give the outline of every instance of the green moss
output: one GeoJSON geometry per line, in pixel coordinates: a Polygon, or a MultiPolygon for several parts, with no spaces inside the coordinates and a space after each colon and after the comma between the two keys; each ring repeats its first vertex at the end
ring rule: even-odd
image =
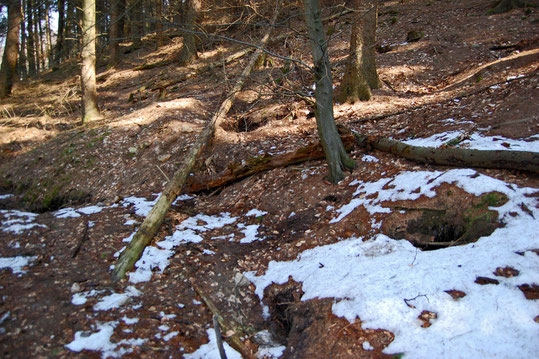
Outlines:
{"type": "Polygon", "coordinates": [[[478,208],[499,207],[506,203],[508,200],[507,196],[505,194],[498,192],[490,192],[485,194],[480,197],[480,202],[476,205],[473,207],[478,208]]]}

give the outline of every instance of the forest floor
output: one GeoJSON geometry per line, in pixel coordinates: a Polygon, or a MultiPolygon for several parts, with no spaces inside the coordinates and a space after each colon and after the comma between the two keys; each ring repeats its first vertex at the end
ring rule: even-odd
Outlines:
{"type": "MultiPolygon", "coordinates": [[[[111,282],[111,267],[196,138],[242,70],[247,57],[186,79],[190,74],[241,49],[238,45],[220,41],[206,44],[197,63],[185,69],[174,64],[182,39],[171,34],[158,49],[155,36],[148,36],[139,44],[123,44],[124,61],[113,69],[98,67],[99,97],[105,120],[86,125],[80,124],[79,87],[74,64],[17,84],[11,97],[0,104],[0,356],[7,358],[40,357],[167,357],[215,358],[212,315],[191,281],[212,299],[226,319],[236,322],[260,357],[305,358],[380,358],[402,353],[407,357],[532,357],[537,353],[539,328],[539,223],[539,177],[522,171],[453,168],[420,165],[387,153],[356,148],[350,154],[359,166],[336,186],[324,180],[327,168],[324,161],[310,161],[261,173],[217,190],[185,194],[174,204],[158,234],[130,277],[118,283],[111,282]]],[[[383,136],[423,145],[440,146],[458,137],[458,147],[539,151],[538,89],[539,41],[537,9],[519,9],[499,15],[488,14],[491,1],[432,1],[380,2],[377,66],[383,85],[369,102],[335,105],[336,122],[363,134],[383,136]],[[410,30],[422,35],[417,41],[405,41],[410,30]]],[[[257,68],[193,173],[193,182],[216,177],[239,164],[265,154],[286,154],[318,140],[314,115],[307,102],[290,95],[295,91],[311,91],[312,77],[305,69],[274,59],[257,68]]],[[[344,71],[351,19],[347,14],[336,23],[330,51],[337,86],[344,71]]],[[[269,50],[310,63],[309,46],[299,33],[292,33],[284,40],[270,44],[269,50]]],[[[236,36],[258,36],[257,29],[236,29],[236,36]]],[[[290,18],[292,28],[301,29],[301,19],[290,18]]]]}

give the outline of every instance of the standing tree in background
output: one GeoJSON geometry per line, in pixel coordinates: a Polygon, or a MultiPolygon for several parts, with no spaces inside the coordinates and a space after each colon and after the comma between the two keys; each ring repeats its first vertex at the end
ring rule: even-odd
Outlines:
{"type": "Polygon", "coordinates": [[[321,20],[321,16],[319,0],[304,0],[304,7],[307,25],[312,48],[314,68],[315,86],[315,113],[318,131],[320,139],[329,167],[329,173],[328,180],[333,183],[337,183],[344,178],[343,169],[355,169],[355,163],[347,154],[337,129],[334,118],[333,111],[333,87],[330,63],[326,40],[323,25],[321,20]]]}
{"type": "Polygon", "coordinates": [[[119,40],[120,30],[119,11],[120,7],[119,0],[111,0],[110,20],[109,41],[109,51],[110,55],[109,62],[109,66],[114,66],[118,63],[120,54],[119,49],[119,40]]]}
{"type": "Polygon", "coordinates": [[[96,30],[95,26],[96,20],[96,0],[83,0],[82,9],[83,16],[82,21],[82,59],[81,80],[83,115],[83,123],[97,120],[102,118],[97,103],[96,66],[96,30]]]}
{"type": "Polygon", "coordinates": [[[64,43],[64,38],[65,16],[65,0],[58,0],[57,3],[58,15],[57,32],[58,32],[55,46],[54,51],[54,66],[58,66],[62,59],[62,54],[64,43]]]}
{"type": "Polygon", "coordinates": [[[377,73],[376,66],[376,33],[378,18],[378,0],[364,0],[363,3],[366,10],[365,18],[364,18],[362,31],[363,35],[364,45],[362,49],[363,55],[363,68],[367,82],[372,90],[380,88],[380,80],[377,73]]]}
{"type": "Polygon", "coordinates": [[[20,0],[10,0],[8,4],[8,30],[5,43],[4,50],[0,72],[0,98],[6,98],[11,92],[16,72],[17,64],[20,26],[22,18],[21,11],[21,5],[20,0]]]}
{"type": "Polygon", "coordinates": [[[180,55],[179,60],[179,65],[185,65],[189,63],[198,57],[196,47],[196,37],[193,31],[195,30],[196,24],[201,8],[201,0],[187,0],[186,8],[186,12],[183,17],[184,21],[184,27],[186,31],[183,34],[183,44],[180,55]]]}
{"type": "Polygon", "coordinates": [[[371,89],[379,88],[379,80],[376,69],[375,54],[375,47],[377,15],[377,7],[376,0],[354,0],[353,5],[356,16],[356,20],[352,27],[350,44],[350,48],[343,80],[339,89],[338,100],[344,102],[369,101],[372,95],[371,89]],[[362,3],[366,5],[366,9],[362,8],[362,3]]]}

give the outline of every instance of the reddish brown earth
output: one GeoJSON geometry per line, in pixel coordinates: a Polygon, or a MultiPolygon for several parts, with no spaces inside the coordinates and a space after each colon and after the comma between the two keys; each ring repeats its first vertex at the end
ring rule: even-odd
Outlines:
{"type": "MultiPolygon", "coordinates": [[[[157,50],[149,36],[141,48],[128,54],[119,68],[99,70],[99,94],[105,120],[82,127],[78,99],[79,89],[74,66],[17,84],[12,97],[1,102],[0,139],[0,193],[16,195],[0,201],[0,209],[17,209],[41,212],[35,221],[47,227],[34,227],[19,235],[0,231],[0,256],[38,256],[23,276],[4,269],[0,271],[0,317],[10,314],[0,325],[0,357],[80,357],[65,347],[78,331],[95,329],[95,324],[132,316],[141,318],[129,334],[122,322],[115,330],[115,341],[137,337],[150,339],[125,357],[177,357],[207,342],[206,329],[211,322],[211,312],[203,305],[188,280],[192,277],[216,302],[222,313],[255,331],[271,328],[288,347],[285,358],[338,358],[383,357],[381,350],[391,342],[393,333],[361,329],[360,321],[353,324],[332,315],[329,301],[300,302],[297,286],[292,283],[273,290],[273,321],[263,321],[260,303],[250,287],[236,287],[234,277],[237,272],[264,270],[270,260],[292,260],[303,250],[351,236],[372,234],[366,211],[357,211],[331,227],[325,207],[346,203],[354,189],[347,185],[356,177],[370,182],[405,170],[426,168],[386,153],[374,152],[380,163],[362,162],[363,150],[354,150],[351,155],[361,165],[337,186],[324,182],[325,161],[314,161],[261,173],[212,193],[203,193],[172,208],[156,239],[172,234],[175,225],[195,213],[216,214],[226,211],[238,216],[253,208],[269,212],[262,219],[249,219],[261,225],[259,232],[267,240],[246,244],[216,240],[179,246],[163,274],[155,273],[150,281],[136,286],[144,294],[131,301],[142,306],[137,310],[93,311],[94,299],[81,306],[71,305],[72,293],[82,289],[124,292],[129,282],[111,283],[109,267],[117,259],[112,255],[124,245],[121,241],[135,230],[136,225],[123,225],[127,218],[142,221],[129,207],[114,207],[78,218],[58,219],[51,212],[62,207],[96,204],[111,205],[129,196],[146,197],[161,191],[180,164],[188,148],[234,82],[246,59],[168,87],[163,97],[151,87],[191,71],[170,64],[136,72],[133,67],[175,57],[182,43],[177,37],[157,50]],[[165,342],[153,336],[163,323],[180,334],[165,342]],[[367,353],[360,344],[367,339],[375,348],[367,353]],[[217,254],[208,256],[204,250],[212,250],[217,254]],[[161,313],[177,315],[166,319],[161,313]]],[[[488,15],[490,1],[468,1],[384,1],[380,8],[378,44],[392,44],[392,51],[377,55],[379,74],[385,84],[368,103],[335,105],[337,122],[363,133],[397,138],[423,137],[454,129],[522,139],[539,133],[538,108],[538,10],[516,10],[500,15],[488,15]],[[532,45],[521,50],[489,50],[496,45],[516,44],[527,39],[532,45]],[[421,31],[425,36],[416,42],[404,44],[408,31],[421,31]],[[441,122],[446,118],[466,119],[466,123],[441,122]]],[[[302,68],[293,69],[284,88],[271,85],[282,73],[280,60],[257,70],[230,113],[227,123],[199,162],[197,175],[223,172],[232,161],[240,162],[263,153],[290,152],[318,138],[313,115],[306,102],[289,97],[286,89],[311,87],[310,75],[302,68]]],[[[342,31],[330,42],[335,81],[339,81],[348,44],[349,28],[341,18],[342,31]]],[[[516,171],[479,170],[488,175],[523,186],[538,187],[538,176],[516,171]]],[[[303,38],[290,36],[285,47],[273,44],[270,50],[307,61],[311,58],[303,38]]],[[[200,62],[213,62],[240,48],[227,43],[215,43],[201,54],[200,62]]],[[[436,208],[442,204],[421,199],[399,205],[436,208]]],[[[470,204],[477,199],[452,187],[457,194],[452,200],[470,204]]],[[[84,357],[100,357],[100,353],[84,351],[84,357]]],[[[386,227],[403,219],[393,217],[386,227]]]]}

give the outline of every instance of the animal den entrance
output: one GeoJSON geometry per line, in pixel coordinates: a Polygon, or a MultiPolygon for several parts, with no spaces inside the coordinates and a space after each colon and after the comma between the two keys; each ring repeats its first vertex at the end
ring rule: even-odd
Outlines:
{"type": "Polygon", "coordinates": [[[503,226],[498,220],[498,213],[488,207],[502,206],[508,200],[505,195],[495,192],[490,192],[479,197],[475,197],[457,188],[438,191],[438,196],[431,199],[422,199],[406,204],[399,205],[393,207],[394,211],[384,222],[382,226],[382,233],[396,239],[405,239],[411,242],[414,246],[423,250],[434,250],[451,246],[468,244],[476,241],[481,237],[490,235],[495,229],[503,226]]]}

